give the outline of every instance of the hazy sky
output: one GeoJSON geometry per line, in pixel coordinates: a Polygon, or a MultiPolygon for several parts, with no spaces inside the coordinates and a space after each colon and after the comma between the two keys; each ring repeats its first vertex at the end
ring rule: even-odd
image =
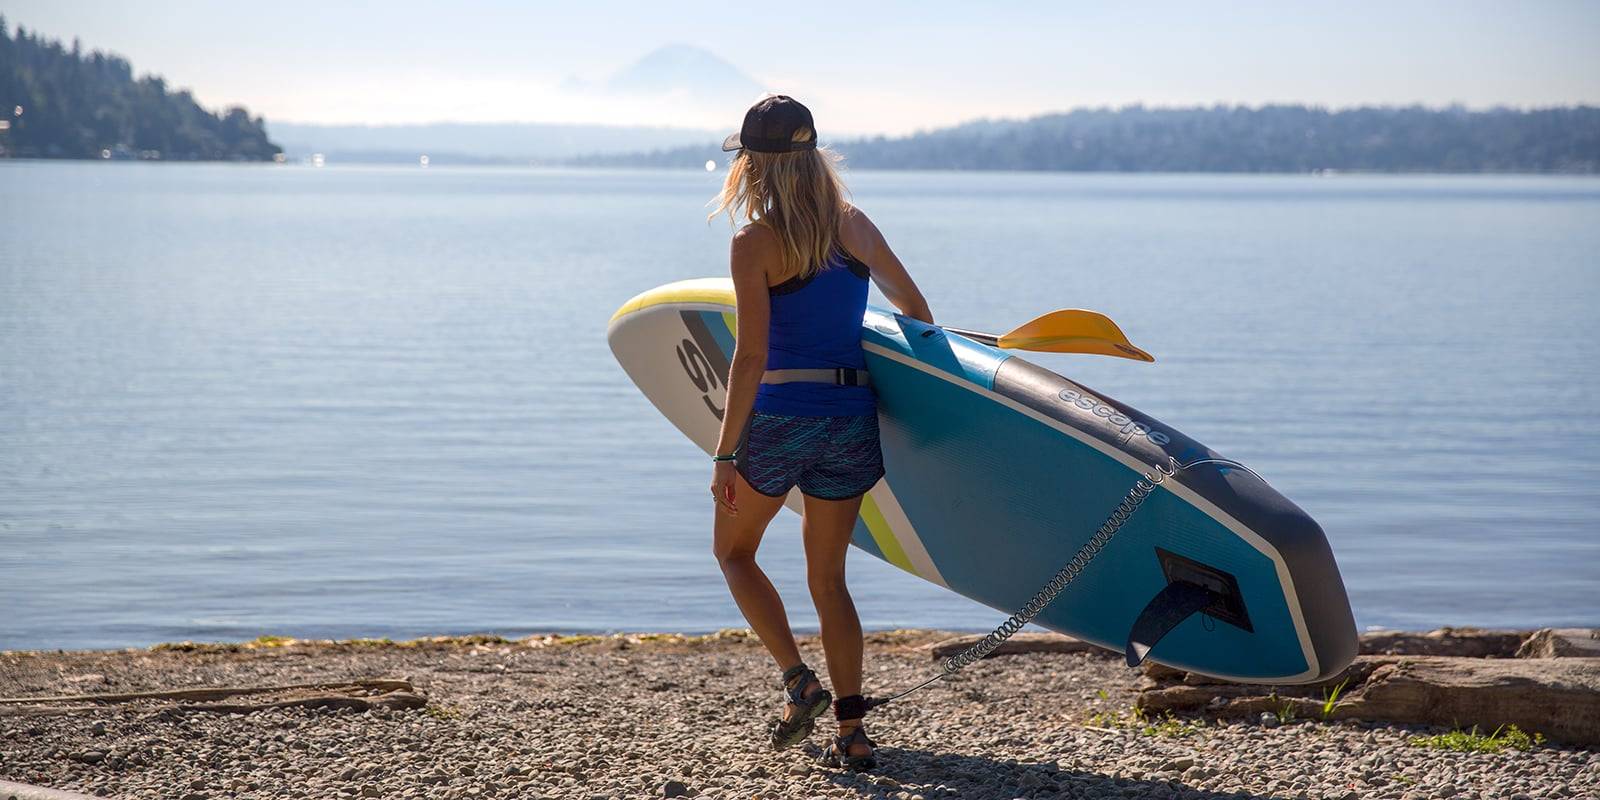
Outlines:
{"type": "Polygon", "coordinates": [[[1302,102],[1334,106],[1408,103],[1525,106],[1600,102],[1600,2],[1394,2],[1189,2],[1008,4],[832,2],[821,0],[776,4],[563,2],[282,0],[272,3],[188,0],[0,0],[8,23],[125,55],[139,72],[158,72],[210,105],[242,104],[272,120],[306,122],[553,121],[709,125],[711,121],[658,112],[653,119],[618,119],[619,110],[585,102],[559,87],[570,78],[598,81],[665,43],[685,43],[710,50],[774,89],[799,96],[814,109],[823,132],[905,132],[986,116],[1022,116],[1086,105],[1302,102]]]}

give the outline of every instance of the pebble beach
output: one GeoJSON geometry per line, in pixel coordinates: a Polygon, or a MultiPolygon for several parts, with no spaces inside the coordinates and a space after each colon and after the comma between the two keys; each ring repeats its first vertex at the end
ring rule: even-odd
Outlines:
{"type": "MultiPolygon", "coordinates": [[[[453,638],[412,641],[301,642],[267,638],[245,645],[172,645],[116,651],[0,653],[0,697],[42,698],[219,686],[266,686],[376,678],[407,680],[420,698],[413,708],[278,707],[240,712],[178,712],[161,699],[84,704],[49,711],[0,706],[0,779],[100,796],[189,800],[217,798],[897,798],[1276,798],[1515,799],[1600,797],[1600,751],[1551,743],[1494,752],[1459,752],[1418,743],[1441,729],[1300,719],[1208,720],[1202,716],[1136,720],[1131,708],[1140,674],[1111,652],[1035,653],[992,658],[869,715],[867,727],[879,745],[879,769],[860,775],[816,765],[825,727],[800,747],[775,753],[766,746],[763,726],[780,707],[777,670],[760,644],[743,631],[708,636],[634,635],[601,637],[453,638]]],[[[938,670],[928,647],[951,635],[935,631],[870,633],[866,657],[868,694],[884,694],[912,685],[938,670]]],[[[826,678],[819,641],[801,638],[806,659],[826,678]]]]}

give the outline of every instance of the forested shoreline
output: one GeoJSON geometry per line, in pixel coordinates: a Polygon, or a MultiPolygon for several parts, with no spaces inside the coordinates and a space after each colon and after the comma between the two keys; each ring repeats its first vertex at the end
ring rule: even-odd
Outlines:
{"type": "MultiPolygon", "coordinates": [[[[1110,172],[1259,172],[1302,173],[1324,171],[1466,173],[1600,173],[1600,108],[1581,106],[1527,110],[1402,107],[1365,107],[1338,111],[1298,105],[1149,108],[1135,105],[1118,109],[1082,109],[1019,120],[983,120],[907,136],[836,140],[830,144],[855,167],[874,169],[1085,171],[1110,172]]],[[[574,160],[579,165],[702,168],[706,161],[725,159],[716,141],[705,145],[614,156],[597,156],[574,160]]]]}
{"type": "Polygon", "coordinates": [[[201,107],[187,89],[170,90],[162,77],[151,75],[135,77],[131,64],[121,57],[97,50],[85,53],[76,39],[69,46],[18,27],[13,36],[0,16],[0,155],[33,158],[140,158],[154,160],[218,160],[261,161],[274,159],[282,150],[268,139],[261,116],[253,117],[243,107],[231,107],[217,114],[201,107]]]}

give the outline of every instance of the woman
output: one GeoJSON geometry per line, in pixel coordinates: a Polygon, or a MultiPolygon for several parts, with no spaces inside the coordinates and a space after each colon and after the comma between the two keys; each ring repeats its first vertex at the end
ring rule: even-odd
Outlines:
{"type": "Polygon", "coordinates": [[[712,218],[722,213],[748,221],[731,239],[731,271],[736,293],[738,328],[711,487],[715,500],[714,552],[740,610],[782,670],[787,706],[771,728],[771,744],[779,749],[804,741],[833,698],[802,660],[778,593],[754,560],[763,533],[793,486],[803,492],[803,533],[809,589],[818,614],[828,672],[840,696],[834,704],[839,733],[823,754],[824,763],[860,770],[875,767],[874,746],[862,726],[862,630],[845,582],[846,553],[863,494],[883,476],[875,399],[865,367],[860,334],[870,278],[903,314],[932,324],[932,316],[921,293],[873,223],[846,201],[833,154],[819,147],[810,111],[786,95],[763,96],[746,114],[741,131],[725,140],[724,150],[736,151],[712,218]]]}

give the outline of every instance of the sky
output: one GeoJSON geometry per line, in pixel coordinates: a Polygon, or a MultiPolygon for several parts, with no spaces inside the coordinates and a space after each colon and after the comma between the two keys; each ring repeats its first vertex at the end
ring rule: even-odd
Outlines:
{"type": "Polygon", "coordinates": [[[728,60],[768,89],[798,96],[813,109],[823,132],[902,134],[984,117],[1022,117],[1085,106],[1304,103],[1339,108],[1372,103],[1525,107],[1600,102],[1600,1],[1321,2],[951,3],[804,2],[779,4],[574,2],[281,0],[270,4],[215,0],[0,0],[7,23],[126,56],[140,73],[155,72],[210,106],[242,105],[270,120],[335,124],[389,124],[435,122],[579,122],[727,128],[738,122],[659,102],[636,108],[583,96],[572,85],[598,82],[665,44],[695,45],[728,60]]]}

